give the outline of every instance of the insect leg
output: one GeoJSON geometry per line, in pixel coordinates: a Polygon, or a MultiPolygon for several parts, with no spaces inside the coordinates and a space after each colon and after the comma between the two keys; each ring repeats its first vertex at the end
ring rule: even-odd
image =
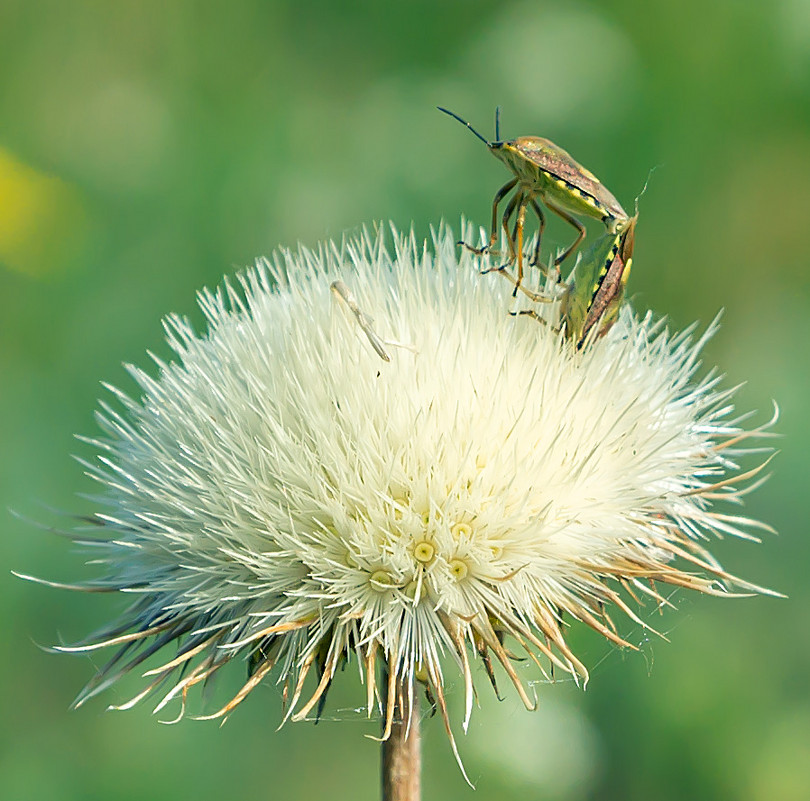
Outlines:
{"type": "MultiPolygon", "coordinates": [[[[516,278],[510,274],[506,268],[509,265],[504,265],[498,268],[492,268],[482,273],[483,274],[490,272],[496,272],[508,280],[515,288],[515,295],[518,289],[533,302],[550,303],[556,299],[540,293],[533,292],[522,285],[518,285],[516,278]]],[[[517,313],[510,312],[510,314],[528,314],[529,311],[515,312],[517,313]]]]}
{"type": "Polygon", "coordinates": [[[528,316],[535,320],[543,325],[548,325],[548,322],[535,311],[528,309],[523,310],[510,312],[510,315],[515,317],[524,316],[528,316]]]}
{"type": "Polygon", "coordinates": [[[494,245],[498,238],[497,223],[497,212],[499,204],[503,199],[514,187],[519,179],[515,178],[503,186],[496,194],[493,203],[491,225],[491,232],[489,244],[490,249],[494,245]]]}
{"type": "Polygon", "coordinates": [[[500,268],[503,269],[515,261],[516,257],[515,236],[516,236],[515,229],[510,235],[509,227],[509,223],[515,210],[522,201],[523,193],[520,189],[514,195],[503,214],[502,223],[503,232],[506,238],[509,249],[509,261],[500,268]]]}
{"type": "Polygon", "coordinates": [[[513,233],[514,246],[517,254],[517,275],[513,295],[515,297],[521,285],[523,277],[523,239],[526,209],[530,199],[528,194],[524,193],[521,198],[513,233]]]}
{"type": "Polygon", "coordinates": [[[514,287],[513,296],[517,294],[518,289],[534,302],[551,302],[552,299],[542,294],[536,293],[522,286],[522,251],[523,229],[526,207],[533,199],[524,192],[519,189],[512,198],[503,213],[502,224],[510,251],[510,260],[498,267],[493,267],[481,273],[497,272],[512,283],[514,287]],[[517,279],[506,269],[517,259],[518,261],[519,274],[517,279]],[[516,209],[519,211],[512,231],[509,231],[509,224],[516,209]]]}
{"type": "Polygon", "coordinates": [[[492,207],[491,230],[489,243],[480,248],[476,248],[461,241],[459,243],[477,255],[481,255],[491,249],[497,240],[498,236],[498,227],[497,223],[498,207],[507,194],[512,190],[519,179],[514,178],[498,190],[494,197],[492,207]]]}
{"type": "Polygon", "coordinates": [[[560,256],[554,260],[554,266],[558,267],[564,260],[570,256],[586,236],[586,230],[583,224],[578,220],[567,212],[551,203],[546,199],[544,199],[547,207],[578,230],[578,236],[569,248],[560,256]]]}
{"type": "Polygon", "coordinates": [[[514,237],[510,235],[509,228],[509,223],[514,212],[522,196],[522,192],[518,190],[508,203],[504,211],[502,219],[502,225],[509,249],[510,255],[509,260],[504,264],[498,267],[493,267],[482,271],[482,274],[496,271],[502,273],[506,276],[511,278],[506,270],[515,259],[514,237]]]}
{"type": "MultiPolygon", "coordinates": [[[[523,222],[525,218],[525,210],[528,203],[533,201],[523,191],[518,190],[508,203],[502,218],[502,226],[510,252],[510,259],[499,267],[493,267],[482,271],[482,275],[491,272],[498,272],[515,286],[514,295],[519,289],[534,302],[551,302],[552,299],[540,294],[532,292],[521,285],[519,281],[508,272],[508,267],[517,259],[522,259],[522,248],[523,222]],[[509,227],[511,219],[517,208],[519,213],[513,229],[510,233],[509,227]],[[519,245],[515,245],[517,238],[521,239],[519,245]]],[[[519,263],[520,275],[522,279],[522,260],[519,263]]]]}
{"type": "Polygon", "coordinates": [[[333,292],[345,303],[354,316],[359,326],[364,333],[375,352],[386,362],[390,362],[390,358],[384,347],[383,341],[372,328],[371,320],[358,306],[351,292],[345,283],[339,280],[332,283],[330,287],[333,292]]]}
{"type": "Polygon", "coordinates": [[[543,265],[540,260],[541,254],[541,243],[545,225],[545,217],[540,206],[533,196],[530,200],[531,206],[538,218],[539,222],[539,227],[536,244],[533,257],[531,263],[532,266],[540,266],[542,270],[543,265]]]}

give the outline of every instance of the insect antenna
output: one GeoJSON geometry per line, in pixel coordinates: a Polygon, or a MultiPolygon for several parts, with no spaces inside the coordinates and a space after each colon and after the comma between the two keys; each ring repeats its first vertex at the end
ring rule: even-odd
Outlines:
{"type": "Polygon", "coordinates": [[[497,142],[501,141],[499,132],[500,128],[500,106],[496,106],[495,113],[495,141],[497,142]]]}
{"type": "Polygon", "coordinates": [[[466,127],[473,132],[473,134],[491,148],[495,143],[489,141],[483,136],[468,122],[453,112],[441,107],[436,107],[441,111],[452,117],[461,123],[466,127]]]}
{"type": "Polygon", "coordinates": [[[635,210],[636,216],[638,216],[639,206],[639,199],[646,193],[649,184],[654,172],[663,165],[658,164],[654,166],[649,170],[647,178],[643,187],[640,193],[636,196],[635,201],[635,210]]]}

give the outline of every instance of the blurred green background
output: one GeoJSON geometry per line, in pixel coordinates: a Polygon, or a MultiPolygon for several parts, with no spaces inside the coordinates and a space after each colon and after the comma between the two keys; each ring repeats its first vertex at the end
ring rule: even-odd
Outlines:
{"type": "MultiPolygon", "coordinates": [[[[776,398],[782,409],[776,476],[749,498],[746,511],[780,529],[761,545],[722,542],[716,552],[731,571],[787,593],[791,599],[722,600],[675,594],[678,609],[657,622],[672,642],[646,642],[641,630],[625,629],[642,646],[642,655],[624,655],[584,633],[574,635],[593,677],[585,694],[566,682],[539,687],[541,710],[530,715],[511,700],[495,703],[482,676],[480,709],[460,747],[478,791],[473,797],[453,763],[438,719],[425,723],[425,798],[796,800],[810,799],[810,663],[807,508],[810,185],[810,1],[776,0],[769,4],[692,0],[677,3],[601,2],[252,2],[0,0],[0,504],[39,520],[63,520],[42,505],[86,513],[93,504],[76,494],[94,489],[68,454],[90,455],[72,433],[91,433],[101,379],[130,388],[121,362],[146,363],[147,347],[165,355],[159,319],[170,310],[195,315],[194,292],[282,244],[315,243],[373,220],[390,219],[423,235],[443,216],[456,225],[461,214],[487,225],[491,197],[507,173],[472,136],[434,109],[445,104],[491,135],[493,108],[501,104],[503,135],[539,134],[555,140],[597,173],[628,209],[655,167],[643,198],[631,290],[636,306],[668,314],[676,327],[726,314],[705,358],[742,386],[738,405],[765,421],[776,398]]],[[[0,655],[0,797],[12,799],[377,798],[378,748],[362,736],[377,729],[349,709],[359,698],[354,676],[337,683],[323,723],[290,725],[277,733],[279,695],[273,684],[259,690],[222,729],[212,722],[160,726],[146,706],[124,714],[103,711],[141,686],[133,680],[72,713],[67,706],[93,670],[87,658],[47,655],[33,644],[77,638],[121,608],[118,600],[35,587],[9,576],[10,568],[69,582],[88,575],[72,545],[6,513],[0,543],[0,601],[6,620],[0,655]]],[[[558,226],[549,234],[560,243],[571,234],[558,226]]]]}

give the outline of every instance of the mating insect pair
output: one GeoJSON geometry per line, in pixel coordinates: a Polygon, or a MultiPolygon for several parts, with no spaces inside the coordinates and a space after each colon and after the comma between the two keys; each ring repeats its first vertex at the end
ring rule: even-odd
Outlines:
{"type": "MultiPolygon", "coordinates": [[[[522,285],[524,275],[523,248],[526,211],[530,207],[539,220],[539,230],[531,264],[541,267],[541,246],[546,219],[537,200],[578,230],[577,238],[552,264],[556,270],[575,251],[586,235],[585,227],[575,215],[600,219],[608,230],[578,263],[566,285],[561,308],[566,335],[581,347],[591,331],[596,328],[595,337],[604,334],[616,319],[631,266],[637,215],[630,217],[609,190],[588,170],[573,159],[566,151],[544,138],[533,136],[520,137],[514,140],[500,140],[499,116],[496,110],[495,141],[489,141],[457,114],[440,107],[441,111],[466,125],[516,176],[499,189],[493,200],[490,240],[482,249],[461,243],[479,255],[491,250],[498,238],[498,207],[510,192],[514,192],[505,209],[501,221],[509,251],[509,260],[498,270],[513,281],[516,295],[519,289],[535,301],[548,301],[548,297],[530,291],[522,285]],[[512,276],[507,270],[516,263],[516,275],[512,276]],[[515,221],[511,232],[510,227],[513,216],[515,221]]],[[[544,319],[532,311],[528,313],[540,320],[544,319]]]]}

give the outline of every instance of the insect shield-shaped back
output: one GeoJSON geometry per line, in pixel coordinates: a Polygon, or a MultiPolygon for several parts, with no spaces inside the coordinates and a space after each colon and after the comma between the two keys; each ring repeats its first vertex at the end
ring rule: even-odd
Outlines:
{"type": "Polygon", "coordinates": [[[563,324],[567,336],[581,348],[590,338],[595,339],[604,335],[615,322],[624,297],[633,257],[635,226],[638,218],[638,214],[619,224],[616,233],[608,233],[599,238],[580,260],[569,283],[562,305],[563,324]]]}
{"type": "Polygon", "coordinates": [[[481,254],[491,249],[498,239],[498,207],[508,194],[513,193],[502,216],[501,224],[509,250],[509,259],[499,270],[509,276],[515,285],[514,295],[521,287],[523,276],[523,245],[526,210],[530,207],[539,221],[538,238],[534,253],[533,264],[541,264],[541,240],[546,220],[538,200],[578,231],[577,239],[553,262],[557,267],[574,252],[586,235],[585,226],[576,218],[585,217],[603,220],[609,232],[616,232],[629,217],[616,199],[591,172],[577,162],[564,150],[546,138],[527,136],[507,141],[500,141],[496,114],[496,140],[490,142],[465,120],[447,109],[440,110],[462,123],[489,148],[492,153],[507,165],[514,177],[498,190],[493,200],[490,238],[488,243],[480,248],[464,245],[477,254],[481,254]],[[515,261],[517,265],[514,278],[505,271],[515,261]]]}
{"type": "Polygon", "coordinates": [[[592,172],[577,162],[567,151],[545,138],[534,136],[525,136],[504,143],[498,148],[490,146],[491,151],[516,174],[521,182],[530,184],[547,205],[551,203],[573,214],[600,219],[611,229],[619,221],[628,219],[628,215],[615,197],[592,172]]]}

